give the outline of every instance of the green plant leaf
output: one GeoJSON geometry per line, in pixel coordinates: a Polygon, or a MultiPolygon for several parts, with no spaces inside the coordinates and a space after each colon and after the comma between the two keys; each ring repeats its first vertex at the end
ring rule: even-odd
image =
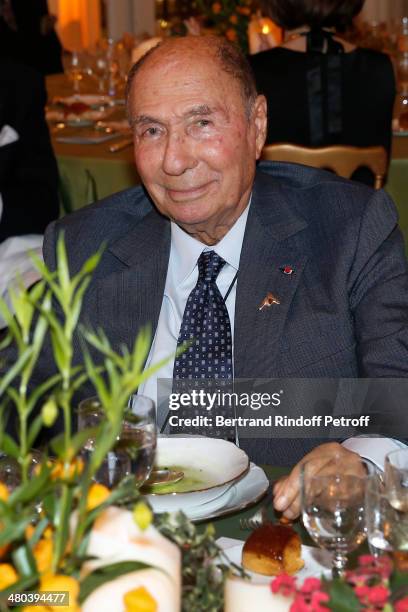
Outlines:
{"type": "Polygon", "coordinates": [[[49,524],[49,521],[47,517],[43,517],[38,523],[35,527],[34,531],[31,537],[28,542],[31,549],[32,550],[34,546],[35,546],[42,536],[45,530],[49,524]]]}
{"type": "Polygon", "coordinates": [[[84,578],[80,584],[80,589],[79,602],[82,604],[89,595],[96,589],[103,584],[123,575],[131,572],[154,568],[155,569],[161,569],[151,565],[137,561],[125,561],[117,563],[99,568],[84,578]]]}
{"type": "Polygon", "coordinates": [[[32,514],[26,516],[20,517],[14,515],[11,520],[3,522],[3,528],[0,532],[0,546],[4,546],[10,542],[14,542],[23,538],[25,530],[28,524],[30,524],[36,515],[35,509],[33,508],[32,514]]]}
{"type": "Polygon", "coordinates": [[[16,488],[11,494],[9,498],[9,504],[15,505],[18,503],[26,503],[35,499],[44,488],[45,484],[49,478],[52,468],[44,462],[41,465],[41,469],[38,475],[31,475],[30,480],[16,488]]]}
{"type": "Polygon", "coordinates": [[[18,376],[28,361],[33,353],[34,349],[32,346],[28,346],[19,356],[17,360],[11,368],[7,372],[4,377],[0,381],[0,398],[5,391],[9,386],[14,379],[18,376]]]}
{"type": "Polygon", "coordinates": [[[41,413],[35,417],[30,426],[28,430],[27,439],[27,447],[32,448],[35,441],[42,427],[43,423],[42,417],[41,413]]]}
{"type": "MultiPolygon", "coordinates": [[[[21,593],[31,588],[37,584],[39,579],[38,574],[34,574],[29,577],[22,578],[7,588],[0,592],[0,606],[3,602],[6,604],[8,597],[14,593],[21,593]]],[[[7,606],[5,609],[6,610],[10,609],[7,606]]]]}
{"type": "Polygon", "coordinates": [[[20,577],[25,577],[29,578],[37,574],[37,568],[33,554],[30,546],[26,542],[13,551],[11,556],[13,560],[14,565],[20,577]]]}
{"type": "Polygon", "coordinates": [[[20,455],[20,451],[18,446],[13,439],[9,435],[4,432],[0,432],[0,450],[4,452],[7,455],[9,455],[16,459],[18,459],[20,455]]]}
{"type": "Polygon", "coordinates": [[[329,608],[335,612],[358,612],[363,609],[351,586],[340,579],[336,579],[329,583],[323,580],[323,584],[327,586],[327,591],[330,595],[330,599],[328,603],[325,603],[329,608]]]}

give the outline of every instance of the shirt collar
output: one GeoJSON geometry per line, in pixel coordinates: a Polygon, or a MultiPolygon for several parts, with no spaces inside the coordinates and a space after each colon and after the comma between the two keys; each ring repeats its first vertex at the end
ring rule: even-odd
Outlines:
{"type": "Polygon", "coordinates": [[[171,247],[169,268],[172,274],[172,283],[173,287],[178,287],[193,271],[202,252],[206,250],[213,250],[229,264],[233,268],[238,272],[241,251],[251,199],[248,205],[241,215],[220,242],[212,246],[208,246],[194,238],[185,232],[175,223],[171,221],[171,247]]]}

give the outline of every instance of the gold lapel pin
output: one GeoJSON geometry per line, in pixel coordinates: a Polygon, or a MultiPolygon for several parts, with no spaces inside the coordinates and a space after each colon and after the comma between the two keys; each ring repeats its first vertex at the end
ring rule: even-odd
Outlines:
{"type": "Polygon", "coordinates": [[[274,304],[279,305],[280,301],[275,295],[270,292],[268,292],[264,299],[262,301],[259,307],[259,310],[262,310],[265,306],[269,307],[274,304]]]}

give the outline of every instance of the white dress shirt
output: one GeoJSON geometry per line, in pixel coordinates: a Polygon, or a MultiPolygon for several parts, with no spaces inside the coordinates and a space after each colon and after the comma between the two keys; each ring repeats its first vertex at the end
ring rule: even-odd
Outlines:
{"type": "MultiPolygon", "coordinates": [[[[226,304],[230,320],[232,339],[234,337],[235,302],[236,298],[236,281],[228,292],[238,270],[242,246],[250,203],[236,222],[220,242],[213,246],[207,246],[186,233],[175,223],[171,222],[171,249],[163,299],[156,331],[146,364],[146,368],[174,354],[176,350],[178,337],[187,299],[197,282],[198,276],[197,260],[204,250],[213,250],[226,261],[216,280],[217,285],[223,297],[228,293],[226,304]]],[[[383,469],[385,454],[406,445],[396,440],[385,438],[355,437],[344,441],[343,445],[383,469]]],[[[157,406],[157,379],[173,379],[174,358],[170,358],[164,366],[139,387],[139,393],[151,398],[157,406]]],[[[161,410],[159,405],[157,416],[159,429],[164,422],[167,412],[167,407],[161,410]]]]}
{"type": "MultiPolygon", "coordinates": [[[[198,268],[197,261],[202,252],[208,250],[213,250],[226,261],[216,280],[217,285],[222,296],[226,295],[238,271],[241,251],[249,208],[249,204],[237,221],[220,242],[213,246],[207,246],[185,232],[175,223],[171,222],[171,249],[162,305],[158,321],[157,329],[147,361],[146,367],[170,356],[175,353],[186,302],[198,279],[198,268]]],[[[170,359],[163,367],[140,386],[139,393],[148,396],[157,404],[157,378],[173,379],[174,359],[170,359]]],[[[229,315],[232,337],[234,336],[235,300],[236,296],[236,282],[234,282],[226,301],[226,305],[229,315]]],[[[160,407],[157,416],[159,427],[163,422],[166,415],[160,413],[160,407]]]]}

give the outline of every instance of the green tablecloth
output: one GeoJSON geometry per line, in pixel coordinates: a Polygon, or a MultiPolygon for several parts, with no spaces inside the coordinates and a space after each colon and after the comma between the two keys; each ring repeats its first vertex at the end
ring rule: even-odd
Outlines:
{"type": "MultiPolygon", "coordinates": [[[[139,178],[134,166],[132,147],[115,154],[109,153],[108,149],[109,143],[94,145],[71,145],[54,142],[54,146],[57,156],[60,175],[60,188],[63,207],[65,212],[70,212],[111,194],[139,183],[139,178]]],[[[400,219],[400,225],[405,237],[407,256],[408,254],[408,138],[399,137],[395,148],[397,157],[393,158],[391,162],[386,189],[393,198],[398,208],[400,219]]]]}
{"type": "MultiPolygon", "coordinates": [[[[245,540],[248,536],[248,531],[241,531],[239,521],[243,518],[249,518],[266,502],[262,498],[257,504],[243,511],[236,512],[228,516],[209,521],[214,525],[217,537],[227,537],[245,540]]],[[[271,483],[281,476],[289,472],[289,468],[266,466],[262,466],[271,483]]],[[[274,518],[274,513],[270,501],[268,504],[268,511],[271,518],[274,518]]]]}

